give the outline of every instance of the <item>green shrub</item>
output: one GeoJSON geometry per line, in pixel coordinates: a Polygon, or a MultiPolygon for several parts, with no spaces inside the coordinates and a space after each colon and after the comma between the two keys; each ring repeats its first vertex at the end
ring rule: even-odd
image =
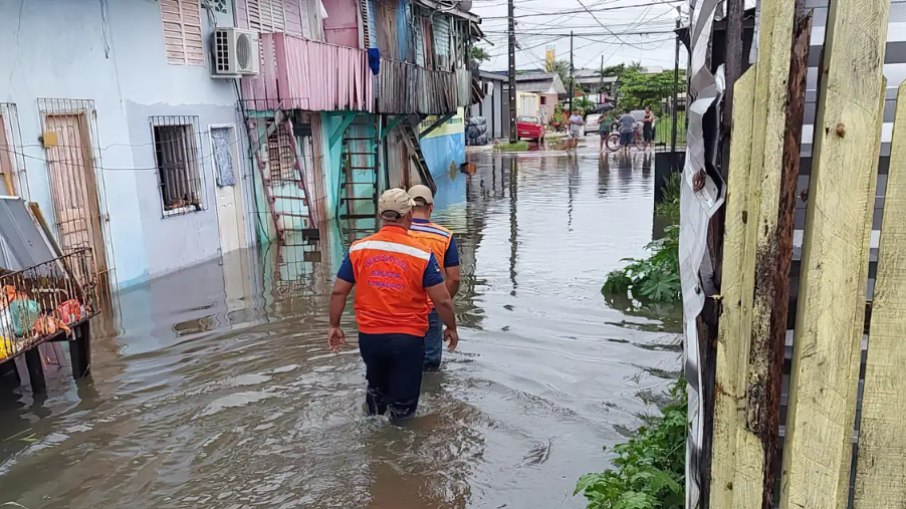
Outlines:
{"type": "Polygon", "coordinates": [[[579,480],[574,494],[582,493],[587,500],[587,509],[682,509],[684,505],[684,490],[685,448],[687,432],[687,401],[685,380],[679,379],[671,389],[671,402],[661,409],[661,416],[653,418],[648,425],[638,429],[634,437],[625,443],[617,445],[613,449],[617,456],[613,461],[613,468],[600,473],[592,473],[582,476],[579,480]]]}
{"type": "Polygon", "coordinates": [[[655,211],[656,215],[674,220],[678,222],[680,214],[680,196],[681,172],[672,172],[665,180],[662,190],[663,201],[655,205],[655,211]]]}
{"type": "Polygon", "coordinates": [[[642,302],[665,302],[679,300],[681,296],[681,285],[679,275],[679,226],[671,226],[666,229],[664,238],[652,242],[645,247],[653,253],[646,259],[627,258],[623,260],[630,262],[625,268],[612,271],[608,276],[602,288],[602,293],[613,295],[624,295],[628,293],[634,298],[642,302]]]}

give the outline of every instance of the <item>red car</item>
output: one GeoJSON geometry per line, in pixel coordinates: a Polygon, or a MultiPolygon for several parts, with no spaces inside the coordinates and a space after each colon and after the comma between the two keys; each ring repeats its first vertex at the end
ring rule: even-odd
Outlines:
{"type": "Polygon", "coordinates": [[[539,143],[543,140],[545,131],[543,126],[538,117],[528,116],[521,116],[517,118],[516,126],[518,138],[526,138],[534,140],[539,143]]]}

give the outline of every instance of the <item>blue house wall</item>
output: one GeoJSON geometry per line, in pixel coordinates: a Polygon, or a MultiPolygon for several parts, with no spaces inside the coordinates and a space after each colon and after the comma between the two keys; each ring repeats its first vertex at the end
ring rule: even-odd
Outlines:
{"type": "MultiPolygon", "coordinates": [[[[465,141],[463,113],[461,108],[459,113],[433,132],[420,139],[420,146],[427,164],[437,186],[437,190],[435,194],[435,203],[439,208],[452,203],[459,203],[465,200],[466,188],[466,177],[460,170],[461,165],[465,162],[465,141]]],[[[430,123],[433,117],[429,117],[429,121],[423,122],[423,126],[430,123]]]]}
{"type": "MultiPolygon", "coordinates": [[[[166,56],[159,3],[145,0],[121,0],[101,2],[94,0],[46,0],[37,2],[0,2],[0,64],[4,77],[4,86],[0,87],[0,102],[15,103],[24,144],[29,198],[38,203],[50,223],[56,224],[45,150],[40,146],[41,116],[36,103],[40,97],[93,100],[96,129],[91,140],[100,205],[107,219],[102,225],[108,265],[118,286],[127,286],[219,256],[220,247],[211,142],[207,134],[211,126],[232,125],[237,143],[236,179],[245,184],[245,211],[252,210],[241,121],[236,112],[236,97],[231,80],[217,80],[210,78],[210,61],[205,66],[168,64],[166,56]],[[200,131],[199,170],[204,184],[201,193],[207,209],[163,219],[150,116],[188,115],[197,117],[200,131]]],[[[218,26],[234,26],[231,2],[227,2],[226,11],[211,13],[218,26]]],[[[207,14],[201,11],[205,42],[213,30],[207,14]]]]}

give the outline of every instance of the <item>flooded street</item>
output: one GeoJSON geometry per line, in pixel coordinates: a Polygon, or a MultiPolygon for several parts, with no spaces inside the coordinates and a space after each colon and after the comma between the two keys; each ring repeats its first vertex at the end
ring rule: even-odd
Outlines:
{"type": "MultiPolygon", "coordinates": [[[[478,172],[469,179],[466,203],[450,204],[433,218],[456,232],[463,263],[463,285],[457,300],[461,340],[458,352],[446,355],[443,372],[426,375],[418,418],[400,428],[363,415],[364,369],[354,344],[335,356],[326,350],[327,298],[340,252],[335,248],[320,256],[274,248],[228,255],[224,260],[186,270],[120,294],[120,333],[103,336],[96,326],[92,377],[75,384],[65,372],[48,381],[48,397],[35,402],[28,389],[0,400],[0,503],[13,500],[29,509],[151,507],[381,508],[396,509],[473,508],[581,508],[585,501],[571,495],[579,475],[607,467],[610,455],[603,449],[621,441],[651,411],[681,363],[675,336],[676,320],[632,315],[608,306],[599,291],[607,273],[622,265],[621,258],[641,255],[652,236],[653,163],[634,153],[632,161],[600,163],[596,151],[580,149],[578,156],[537,151],[511,155],[471,154],[478,172]]],[[[347,309],[346,333],[354,340],[351,309],[347,309]]]]}

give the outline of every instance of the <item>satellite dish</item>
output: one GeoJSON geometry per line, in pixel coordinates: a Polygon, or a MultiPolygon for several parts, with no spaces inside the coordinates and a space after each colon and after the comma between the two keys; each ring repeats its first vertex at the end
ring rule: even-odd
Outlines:
{"type": "Polygon", "coordinates": [[[458,8],[463,11],[470,11],[472,7],[472,0],[461,0],[458,5],[458,8]]]}

